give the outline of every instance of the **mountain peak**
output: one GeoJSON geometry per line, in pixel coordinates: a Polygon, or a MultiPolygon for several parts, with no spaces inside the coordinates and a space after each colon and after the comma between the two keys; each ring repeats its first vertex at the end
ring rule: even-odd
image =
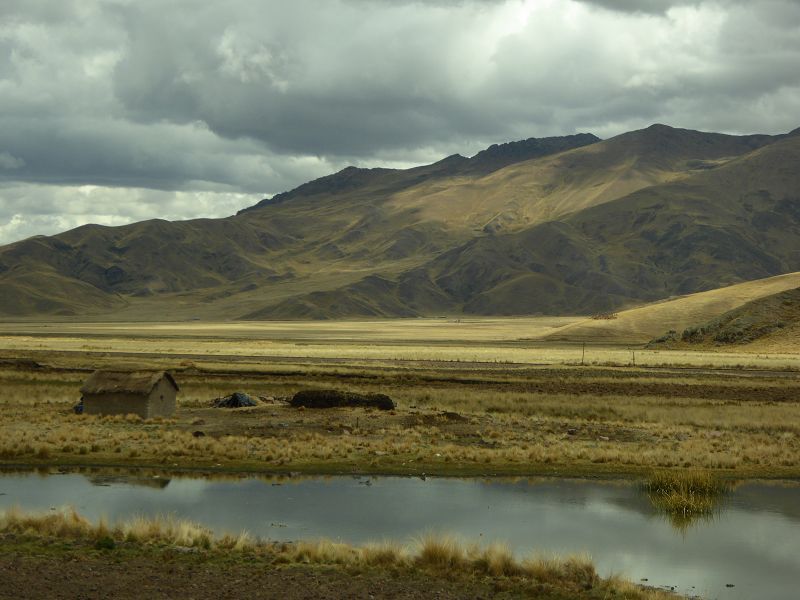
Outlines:
{"type": "Polygon", "coordinates": [[[447,156],[433,164],[457,163],[465,161],[470,159],[458,153],[447,156]]]}
{"type": "Polygon", "coordinates": [[[650,130],[657,131],[661,130],[664,131],[668,131],[666,130],[673,131],[679,128],[676,128],[665,124],[659,123],[654,123],[647,127],[646,130],[650,130]]]}

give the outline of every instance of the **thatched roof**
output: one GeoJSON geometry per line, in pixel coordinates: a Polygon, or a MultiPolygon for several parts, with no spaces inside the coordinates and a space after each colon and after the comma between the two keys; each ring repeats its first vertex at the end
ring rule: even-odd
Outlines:
{"type": "Polygon", "coordinates": [[[84,394],[115,393],[127,393],[148,395],[162,378],[166,378],[176,390],[179,390],[178,386],[171,374],[164,371],[117,371],[97,370],[90,375],[79,391],[84,394]]]}

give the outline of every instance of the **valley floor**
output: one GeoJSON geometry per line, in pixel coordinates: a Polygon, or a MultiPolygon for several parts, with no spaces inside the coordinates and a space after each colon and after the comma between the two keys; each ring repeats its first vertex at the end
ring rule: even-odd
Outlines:
{"type": "Polygon", "coordinates": [[[227,362],[213,356],[190,361],[174,356],[7,350],[0,354],[0,461],[7,465],[109,465],[220,471],[472,475],[538,475],[648,474],[651,470],[688,467],[711,470],[728,477],[800,477],[800,373],[793,371],[593,366],[547,366],[408,362],[404,363],[291,359],[227,362]],[[143,421],[135,417],[74,415],[72,411],[82,382],[93,368],[104,367],[170,368],[181,387],[176,417],[143,421]],[[297,390],[327,388],[389,394],[398,404],[394,411],[347,408],[319,410],[292,409],[287,401],[297,390]],[[258,407],[231,410],[211,408],[211,400],[240,390],[261,399],[258,407]]]}
{"type": "MultiPolygon", "coordinates": [[[[326,340],[267,340],[244,336],[215,339],[170,330],[164,333],[6,331],[0,341],[0,467],[7,469],[118,467],[224,475],[232,472],[307,474],[357,473],[470,476],[520,475],[647,476],[654,471],[688,468],[709,471],[720,478],[800,477],[800,375],[795,354],[755,364],[710,351],[698,359],[634,366],[615,359],[580,362],[581,345],[553,346],[547,361],[529,347],[491,338],[470,344],[465,340],[373,340],[326,340]],[[170,369],[181,387],[176,416],[168,419],[79,415],[72,412],[82,383],[94,368],[170,369]],[[389,394],[398,404],[391,412],[358,408],[295,409],[287,401],[298,390],[315,388],[389,394]],[[260,400],[256,408],[212,409],[211,400],[240,390],[260,400]],[[416,355],[399,357],[391,353],[412,346],[416,355]],[[526,360],[508,359],[503,351],[519,352],[526,360]]],[[[266,564],[226,552],[208,555],[152,547],[103,550],[79,540],[65,541],[6,534],[0,536],[0,572],[5,583],[0,597],[125,597],[126,593],[178,598],[251,596],[384,598],[527,597],[543,598],[610,597],[604,583],[586,590],[539,587],[512,578],[460,577],[416,569],[349,568],[333,564],[266,564]]],[[[586,349],[597,357],[641,355],[638,349],[596,346],[586,349]]],[[[661,597],[626,583],[613,597],[661,597]]]]}
{"type": "Polygon", "coordinates": [[[59,354],[59,360],[85,356],[81,366],[91,365],[92,358],[114,357],[142,362],[149,359],[170,358],[173,365],[188,364],[193,361],[239,363],[245,368],[278,362],[360,365],[411,366],[432,368],[467,367],[553,365],[679,367],[788,370],[800,370],[800,346],[796,343],[777,348],[730,345],[716,347],[708,345],[669,349],[644,347],[648,341],[671,327],[669,319],[635,315],[636,328],[641,328],[641,321],[655,322],[651,334],[631,334],[626,313],[611,321],[572,317],[516,317],[397,319],[350,321],[199,322],[136,323],[0,322],[0,353],[11,358],[35,353],[46,361],[59,354]]]}

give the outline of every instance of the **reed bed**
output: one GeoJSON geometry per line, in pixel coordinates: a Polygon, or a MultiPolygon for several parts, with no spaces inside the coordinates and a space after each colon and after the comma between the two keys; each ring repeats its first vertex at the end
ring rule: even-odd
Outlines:
{"type": "Polygon", "coordinates": [[[678,471],[662,471],[653,473],[643,485],[643,487],[654,506],[665,513],[686,519],[711,515],[718,509],[723,498],[731,489],[730,484],[722,481],[706,471],[694,470],[682,470],[678,471]]]}

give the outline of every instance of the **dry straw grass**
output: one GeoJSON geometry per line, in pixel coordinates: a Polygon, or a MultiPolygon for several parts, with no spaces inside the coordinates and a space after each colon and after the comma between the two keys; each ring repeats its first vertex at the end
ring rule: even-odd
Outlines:
{"type": "MultiPolygon", "coordinates": [[[[54,324],[47,328],[47,337],[24,336],[25,327],[37,329],[37,324],[7,327],[7,335],[0,335],[0,348],[17,354],[58,351],[63,352],[123,353],[132,355],[147,354],[178,358],[201,355],[211,360],[221,356],[259,357],[259,363],[274,357],[293,357],[311,360],[344,359],[355,361],[422,361],[539,364],[567,365],[571,364],[610,365],[692,366],[779,368],[800,369],[800,353],[796,346],[787,352],[750,352],[738,348],[723,352],[711,350],[664,350],[636,349],[634,359],[629,348],[619,344],[613,335],[608,338],[601,336],[584,350],[580,344],[541,341],[542,336],[555,330],[544,317],[545,323],[538,323],[536,319],[500,319],[486,322],[466,320],[460,324],[439,321],[419,330],[414,321],[355,323],[334,321],[332,330],[321,329],[317,323],[297,323],[286,338],[253,339],[237,330],[216,329],[209,338],[195,338],[186,330],[175,329],[176,338],[169,337],[169,329],[150,329],[151,337],[135,337],[125,334],[138,328],[132,327],[104,334],[102,324],[71,333],[67,325],[54,324]],[[364,327],[353,335],[352,330],[357,324],[364,327]]],[[[672,328],[665,326],[632,341],[624,336],[622,342],[640,345],[672,328]]],[[[616,323],[588,320],[589,324],[616,323]]]]}
{"type": "MultiPolygon", "coordinates": [[[[448,380],[427,369],[373,370],[335,369],[315,371],[312,386],[341,386],[342,370],[363,376],[344,385],[355,391],[388,393],[398,401],[399,409],[386,414],[361,410],[299,411],[277,404],[264,405],[245,413],[206,409],[209,398],[239,387],[256,395],[279,396],[309,386],[309,375],[291,373],[279,378],[234,378],[211,374],[182,375],[180,405],[177,418],[141,421],[138,417],[75,415],[70,411],[82,378],[81,373],[0,371],[0,461],[17,464],[64,463],[181,466],[211,466],[271,470],[356,468],[363,471],[449,473],[457,469],[505,469],[508,473],[537,472],[559,464],[585,472],[597,469],[640,472],[655,468],[720,470],[751,475],[790,474],[800,466],[800,403],[789,401],[707,399],[702,397],[680,397],[680,387],[708,384],[697,375],[669,375],[649,371],[635,377],[606,370],[554,371],[549,380],[534,372],[457,372],[448,380]],[[609,394],[578,394],[525,391],[542,381],[573,380],[600,387],[618,383],[624,375],[634,391],[609,394]],[[676,383],[678,396],[647,396],[634,388],[664,381],[676,383]],[[204,438],[191,435],[197,429],[206,430],[204,438]],[[442,410],[457,414],[454,420],[442,414],[442,410]]],[[[747,385],[756,390],[800,391],[794,379],[715,377],[710,382],[724,389],[747,385]]]]}
{"type": "Polygon", "coordinates": [[[409,547],[390,542],[375,543],[357,547],[328,540],[302,541],[294,543],[276,543],[255,539],[246,532],[216,536],[204,526],[170,517],[138,518],[111,525],[102,520],[94,524],[71,508],[42,514],[25,512],[15,507],[0,513],[0,535],[66,539],[94,543],[97,548],[114,549],[117,545],[195,548],[211,552],[242,553],[265,558],[273,564],[302,564],[335,566],[351,568],[374,568],[411,571],[418,570],[454,577],[468,577],[515,578],[522,583],[536,586],[547,585],[576,593],[594,589],[608,597],[650,600],[659,600],[675,597],[657,591],[640,588],[618,577],[603,579],[598,576],[590,559],[586,556],[553,557],[545,558],[535,556],[521,561],[516,559],[505,544],[493,544],[483,548],[477,545],[467,545],[450,536],[425,535],[409,547]]]}

